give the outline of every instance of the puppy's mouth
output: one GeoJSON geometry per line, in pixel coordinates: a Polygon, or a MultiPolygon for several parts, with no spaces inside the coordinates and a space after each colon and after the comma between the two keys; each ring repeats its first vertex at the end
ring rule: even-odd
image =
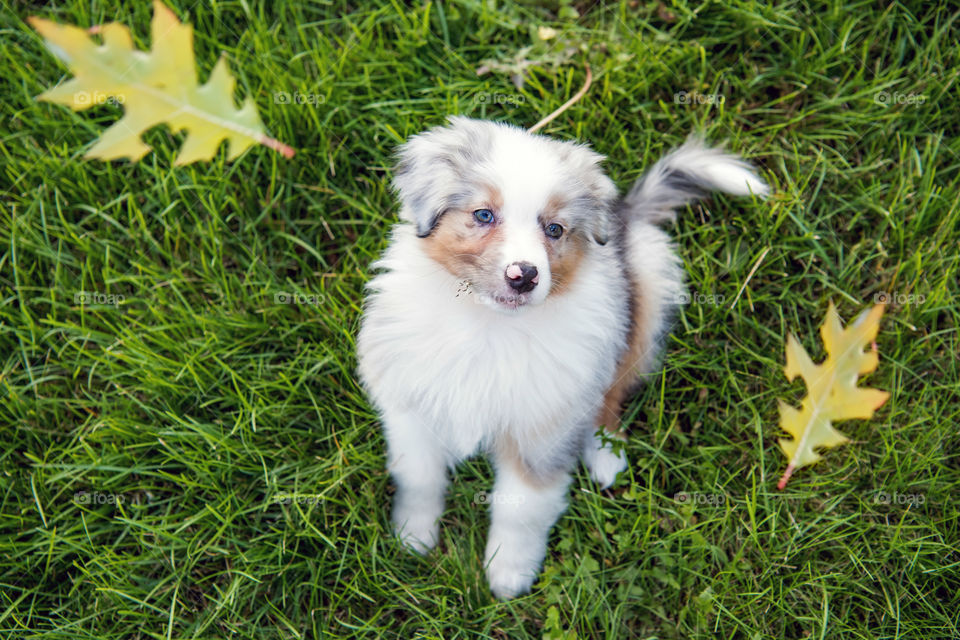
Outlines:
{"type": "Polygon", "coordinates": [[[487,296],[487,303],[499,308],[510,310],[516,310],[525,305],[529,302],[529,296],[525,294],[502,294],[497,293],[487,296]]]}
{"type": "Polygon", "coordinates": [[[499,310],[514,311],[530,303],[531,297],[529,293],[522,293],[484,290],[478,288],[468,281],[462,281],[455,297],[461,298],[465,294],[475,302],[489,306],[499,310]]]}

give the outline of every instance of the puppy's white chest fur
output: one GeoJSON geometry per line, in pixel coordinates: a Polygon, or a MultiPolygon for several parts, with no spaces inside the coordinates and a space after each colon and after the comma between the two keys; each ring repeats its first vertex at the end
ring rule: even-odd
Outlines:
{"type": "Polygon", "coordinates": [[[374,293],[369,300],[359,341],[361,373],[380,407],[415,413],[432,423],[432,429],[454,459],[467,457],[499,435],[509,434],[524,448],[592,422],[605,390],[611,383],[618,353],[623,350],[627,329],[623,295],[617,296],[622,276],[614,260],[599,260],[583,269],[564,295],[548,299],[544,304],[513,314],[495,311],[477,299],[478,293],[440,268],[415,248],[418,240],[407,227],[397,228],[392,244],[377,266],[387,269],[370,283],[374,293]]]}

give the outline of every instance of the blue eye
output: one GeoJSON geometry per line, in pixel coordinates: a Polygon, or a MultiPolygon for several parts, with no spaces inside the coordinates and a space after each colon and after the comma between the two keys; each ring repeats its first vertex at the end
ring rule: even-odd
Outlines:
{"type": "Polygon", "coordinates": [[[479,209],[474,212],[474,216],[477,221],[484,224],[488,224],[494,221],[494,216],[493,212],[488,209],[479,209]]]}
{"type": "Polygon", "coordinates": [[[564,230],[562,226],[556,223],[551,223],[545,227],[545,231],[546,235],[552,238],[558,238],[562,236],[564,230]]]}

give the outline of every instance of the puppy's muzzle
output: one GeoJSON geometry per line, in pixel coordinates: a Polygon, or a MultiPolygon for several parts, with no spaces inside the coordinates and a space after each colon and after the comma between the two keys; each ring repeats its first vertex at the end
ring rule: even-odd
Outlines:
{"type": "Polygon", "coordinates": [[[528,262],[517,262],[509,265],[505,272],[505,278],[510,287],[520,293],[525,293],[534,289],[539,281],[539,277],[537,267],[528,262]]]}

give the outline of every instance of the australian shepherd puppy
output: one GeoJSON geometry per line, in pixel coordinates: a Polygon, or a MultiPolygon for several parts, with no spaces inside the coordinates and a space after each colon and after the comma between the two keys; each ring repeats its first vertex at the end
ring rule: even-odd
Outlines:
{"type": "Polygon", "coordinates": [[[488,498],[491,521],[484,562],[492,594],[503,599],[529,591],[541,567],[551,527],[565,509],[572,470],[580,457],[599,487],[609,487],[628,462],[618,445],[620,406],[641,379],[655,368],[672,308],[684,299],[683,271],[667,234],[656,225],[672,219],[675,210],[714,191],[765,197],[768,186],[742,160],[691,140],[659,161],[622,198],[599,164],[603,157],[581,144],[556,140],[501,123],[452,117],[447,125],[413,137],[400,148],[394,183],[401,205],[399,223],[371,281],[358,341],[359,374],[382,419],[388,447],[388,467],[397,488],[391,516],[396,534],[412,549],[423,554],[436,544],[449,472],[458,462],[481,451],[490,457],[497,476],[488,498]]]}

